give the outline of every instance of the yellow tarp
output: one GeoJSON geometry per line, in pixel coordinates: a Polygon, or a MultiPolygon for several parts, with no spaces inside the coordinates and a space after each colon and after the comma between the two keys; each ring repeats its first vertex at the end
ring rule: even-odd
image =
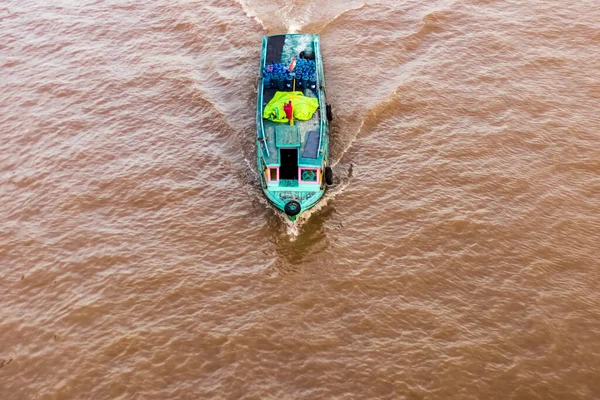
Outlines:
{"type": "Polygon", "coordinates": [[[274,96],[271,100],[265,107],[263,114],[263,118],[271,120],[275,122],[288,122],[283,106],[291,100],[292,101],[294,118],[300,120],[310,120],[319,106],[318,99],[304,96],[302,92],[297,91],[295,92],[276,92],[274,96]]]}

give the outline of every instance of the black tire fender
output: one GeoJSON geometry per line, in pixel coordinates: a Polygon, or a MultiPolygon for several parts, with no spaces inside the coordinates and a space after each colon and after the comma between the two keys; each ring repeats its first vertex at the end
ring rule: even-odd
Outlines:
{"type": "Polygon", "coordinates": [[[325,169],[325,180],[328,186],[333,185],[333,172],[331,167],[327,166],[325,169]]]}
{"type": "Polygon", "coordinates": [[[289,216],[294,216],[298,215],[301,211],[301,206],[299,202],[294,200],[291,200],[286,203],[284,207],[284,212],[289,216]]]}
{"type": "Polygon", "coordinates": [[[326,114],[328,121],[332,121],[333,119],[333,117],[332,108],[330,104],[326,104],[326,114]]]}

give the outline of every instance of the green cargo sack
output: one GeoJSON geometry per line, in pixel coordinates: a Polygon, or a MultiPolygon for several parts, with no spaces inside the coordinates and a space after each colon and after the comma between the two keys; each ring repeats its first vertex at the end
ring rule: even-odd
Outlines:
{"type": "Polygon", "coordinates": [[[307,97],[301,92],[295,91],[297,92],[276,92],[274,96],[265,107],[263,114],[263,118],[271,120],[275,122],[289,122],[286,116],[283,108],[290,100],[292,101],[294,118],[300,120],[310,120],[319,106],[318,99],[307,97]]]}

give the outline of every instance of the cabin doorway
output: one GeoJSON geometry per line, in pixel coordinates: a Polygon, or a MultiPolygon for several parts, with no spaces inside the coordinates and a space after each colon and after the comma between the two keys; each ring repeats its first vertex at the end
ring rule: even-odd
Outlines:
{"type": "Polygon", "coordinates": [[[285,180],[298,180],[298,149],[294,148],[292,149],[280,149],[280,158],[281,162],[280,171],[280,179],[285,180]]]}

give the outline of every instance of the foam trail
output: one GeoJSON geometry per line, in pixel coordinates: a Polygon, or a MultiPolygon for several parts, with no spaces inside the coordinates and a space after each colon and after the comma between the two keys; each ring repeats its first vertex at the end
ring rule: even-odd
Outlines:
{"type": "Polygon", "coordinates": [[[303,213],[301,215],[295,222],[290,221],[287,217],[283,216],[286,224],[286,232],[292,241],[296,239],[300,234],[302,226],[310,220],[311,216],[317,213],[321,210],[332,200],[338,195],[344,192],[345,188],[349,185],[346,180],[345,182],[341,183],[334,188],[327,191],[323,198],[322,197],[316,205],[303,213]]]}
{"type": "Polygon", "coordinates": [[[286,233],[290,240],[294,241],[299,237],[300,233],[300,227],[298,224],[291,221],[286,217],[284,217],[285,219],[286,229],[286,233]]]}
{"type": "Polygon", "coordinates": [[[302,27],[301,25],[295,23],[291,23],[288,27],[288,33],[295,33],[299,32],[302,27]]]}

